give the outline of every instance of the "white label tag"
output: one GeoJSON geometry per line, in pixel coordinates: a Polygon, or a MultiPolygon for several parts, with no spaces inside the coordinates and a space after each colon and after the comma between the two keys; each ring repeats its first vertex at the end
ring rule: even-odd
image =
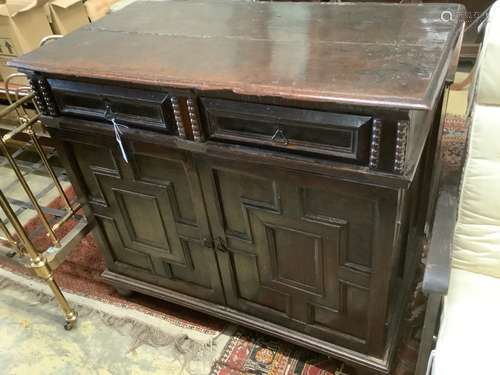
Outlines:
{"type": "Polygon", "coordinates": [[[118,124],[116,122],[114,118],[110,119],[112,121],[115,134],[115,137],[120,149],[123,159],[127,164],[128,162],[128,157],[124,146],[121,139],[121,134],[122,136],[123,132],[120,128],[121,127],[126,127],[126,126],[118,124]]]}

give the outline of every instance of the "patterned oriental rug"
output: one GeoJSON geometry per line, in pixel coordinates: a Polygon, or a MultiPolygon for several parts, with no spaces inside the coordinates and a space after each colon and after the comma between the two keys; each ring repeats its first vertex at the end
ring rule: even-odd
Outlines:
{"type": "MultiPolygon", "coordinates": [[[[66,260],[55,272],[55,279],[64,290],[92,299],[117,305],[163,319],[176,326],[211,335],[215,337],[224,331],[234,332],[228,338],[219,357],[212,361],[210,375],[263,374],[280,375],[355,375],[354,371],[338,362],[321,355],[279,340],[237,326],[231,331],[230,324],[218,319],[163,301],[137,293],[127,298],[118,295],[113,288],[105,283],[100,276],[106,266],[93,238],[89,235],[81,241],[80,245],[69,254],[66,260]]],[[[394,374],[401,375],[412,375],[416,361],[419,342],[418,338],[425,308],[425,298],[419,293],[417,285],[413,300],[405,320],[405,327],[398,354],[394,374]]],[[[463,116],[448,116],[445,123],[442,149],[445,168],[455,169],[460,165],[460,161],[464,154],[464,146],[467,130],[463,116]]],[[[0,258],[0,267],[27,277],[31,275],[30,271],[21,267],[16,267],[0,258]]],[[[33,239],[40,249],[48,246],[46,237],[41,235],[33,239]]],[[[29,232],[36,233],[37,221],[33,220],[26,225],[29,232]]],[[[68,232],[72,226],[69,222],[60,230],[68,232]]],[[[61,207],[61,202],[56,199],[50,206],[61,207]]]]}

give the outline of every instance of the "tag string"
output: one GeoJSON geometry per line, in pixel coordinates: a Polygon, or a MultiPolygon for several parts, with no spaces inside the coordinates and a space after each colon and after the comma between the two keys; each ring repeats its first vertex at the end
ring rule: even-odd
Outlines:
{"type": "Polygon", "coordinates": [[[111,123],[112,122],[115,134],[115,137],[121,152],[123,160],[127,163],[128,163],[128,157],[124,146],[121,139],[121,136],[124,135],[122,128],[127,128],[127,126],[123,125],[117,123],[114,117],[112,118],[111,119],[111,123]]]}

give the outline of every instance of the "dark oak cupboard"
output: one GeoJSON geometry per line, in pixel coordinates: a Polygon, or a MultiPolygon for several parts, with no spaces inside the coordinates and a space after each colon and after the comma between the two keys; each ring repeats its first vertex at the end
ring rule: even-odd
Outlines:
{"type": "Polygon", "coordinates": [[[441,107],[446,100],[446,87],[455,70],[462,29],[460,21],[441,22],[440,11],[461,12],[459,5],[308,4],[256,3],[240,1],[180,2],[139,2],[12,62],[29,76],[40,109],[89,219],[98,223],[95,235],[108,264],[103,277],[121,289],[142,292],[233,321],[327,354],[353,364],[360,373],[389,373],[415,268],[429,229],[440,162],[441,107]]]}

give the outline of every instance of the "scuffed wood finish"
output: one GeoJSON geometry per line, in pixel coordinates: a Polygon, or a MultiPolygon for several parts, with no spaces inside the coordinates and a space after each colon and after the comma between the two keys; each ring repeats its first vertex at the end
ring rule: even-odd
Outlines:
{"type": "Polygon", "coordinates": [[[98,223],[95,236],[106,259],[105,279],[124,290],[138,291],[212,314],[327,354],[355,366],[357,373],[390,374],[406,302],[435,198],[431,175],[436,175],[444,85],[454,68],[453,57],[460,47],[460,22],[443,23],[439,16],[444,9],[457,13],[463,8],[453,5],[409,6],[372,4],[283,4],[234,1],[174,1],[137,3],[13,62],[29,74],[43,117],[86,213],[98,223]]]}
{"type": "Polygon", "coordinates": [[[66,74],[131,83],[204,90],[226,90],[245,95],[263,95],[310,101],[332,101],[352,104],[403,108],[430,109],[441,87],[444,78],[441,74],[459,33],[464,6],[452,4],[418,5],[302,3],[287,3],[236,1],[174,1],[138,2],[43,47],[12,62],[13,66],[50,73],[66,74]],[[443,11],[454,13],[453,21],[445,22],[440,18],[443,11]]]}

